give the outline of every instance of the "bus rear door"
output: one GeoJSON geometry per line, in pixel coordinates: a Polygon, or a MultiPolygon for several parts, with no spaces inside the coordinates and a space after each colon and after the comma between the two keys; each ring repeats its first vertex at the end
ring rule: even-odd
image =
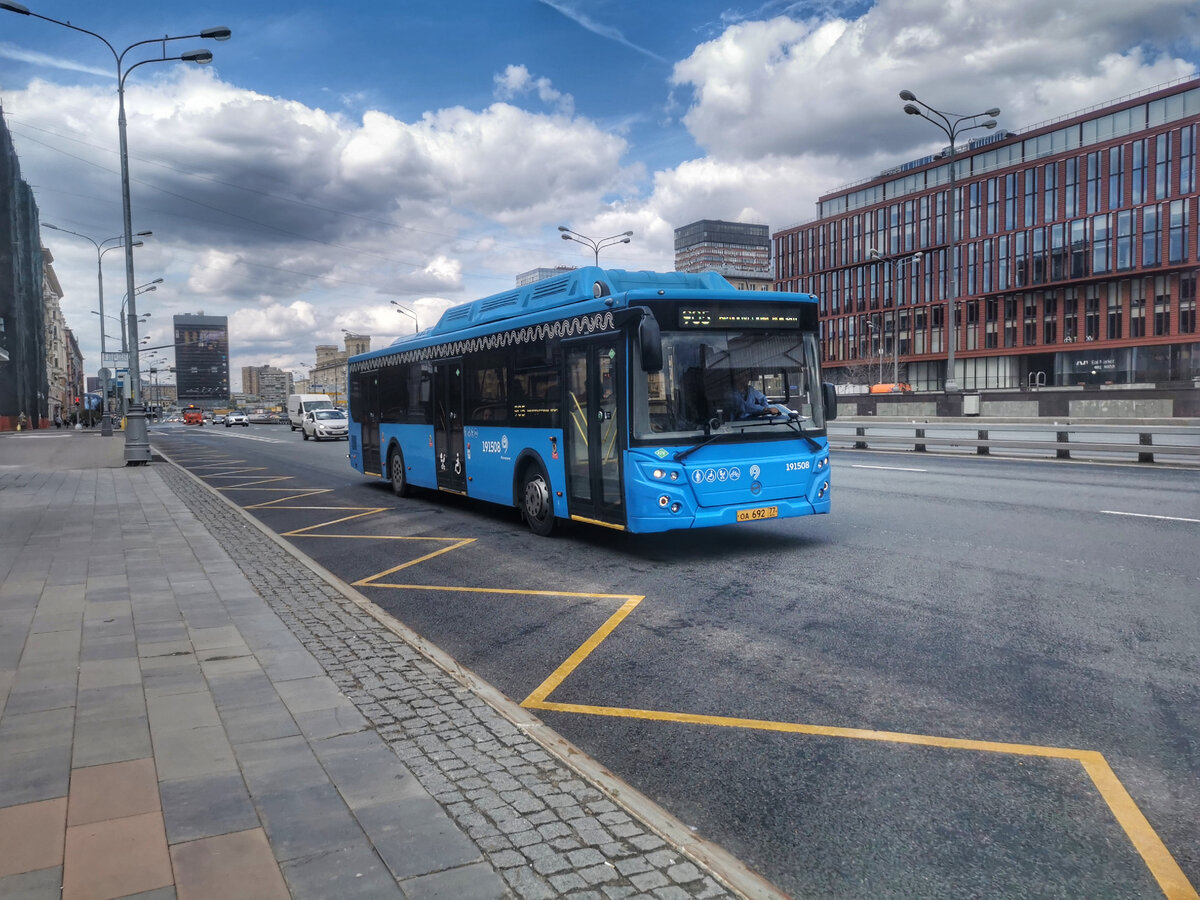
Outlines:
{"type": "Polygon", "coordinates": [[[564,345],[567,373],[566,410],[563,419],[564,426],[569,508],[571,517],[602,524],[625,525],[621,472],[621,460],[624,443],[624,421],[623,404],[618,402],[623,395],[623,340],[621,335],[613,334],[603,338],[564,345]]]}
{"type": "Polygon", "coordinates": [[[462,494],[466,494],[466,483],[463,422],[463,362],[461,358],[435,363],[434,368],[434,441],[437,484],[439,489],[462,494]]]}
{"type": "Polygon", "coordinates": [[[351,412],[354,419],[361,423],[361,452],[364,473],[382,475],[380,439],[380,400],[379,377],[377,373],[369,372],[358,376],[353,383],[351,393],[351,412]],[[354,397],[354,386],[361,390],[359,397],[354,397]],[[354,404],[357,399],[360,407],[354,409],[354,404]]]}

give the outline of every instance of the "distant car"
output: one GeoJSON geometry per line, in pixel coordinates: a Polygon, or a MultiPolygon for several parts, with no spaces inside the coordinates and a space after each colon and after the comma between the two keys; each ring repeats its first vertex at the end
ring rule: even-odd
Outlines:
{"type": "Polygon", "coordinates": [[[193,407],[183,411],[183,422],[187,425],[195,425],[204,426],[204,415],[203,410],[193,407]]]}
{"type": "Polygon", "coordinates": [[[251,424],[277,424],[278,419],[275,414],[267,412],[256,412],[249,415],[249,420],[251,424]]]}
{"type": "Polygon", "coordinates": [[[225,414],[217,413],[213,415],[212,420],[212,425],[222,424],[225,419],[225,414]]]}
{"type": "Polygon", "coordinates": [[[303,438],[306,442],[311,438],[315,440],[332,439],[348,439],[348,418],[344,412],[336,409],[318,409],[304,414],[301,427],[303,438]]]}
{"type": "Polygon", "coordinates": [[[225,416],[224,424],[227,428],[236,425],[240,425],[244,427],[249,427],[249,420],[245,413],[238,412],[232,412],[225,416]]]}

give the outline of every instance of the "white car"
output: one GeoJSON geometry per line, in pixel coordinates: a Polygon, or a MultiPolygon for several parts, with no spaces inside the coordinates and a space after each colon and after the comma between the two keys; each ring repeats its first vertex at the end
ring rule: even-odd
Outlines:
{"type": "Polygon", "coordinates": [[[301,428],[304,440],[341,439],[348,439],[348,418],[344,412],[336,409],[317,409],[304,415],[301,428]]]}
{"type": "Polygon", "coordinates": [[[233,412],[226,415],[224,424],[228,428],[236,424],[245,427],[249,427],[249,420],[245,413],[237,412],[233,412]]]}

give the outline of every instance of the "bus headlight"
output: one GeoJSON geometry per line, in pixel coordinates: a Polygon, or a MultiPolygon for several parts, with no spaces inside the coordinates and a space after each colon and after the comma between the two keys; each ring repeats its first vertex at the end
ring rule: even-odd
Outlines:
{"type": "Polygon", "coordinates": [[[660,480],[664,478],[666,474],[663,469],[655,469],[652,473],[653,479],[660,480]]]}
{"type": "Polygon", "coordinates": [[[822,485],[818,492],[817,496],[818,500],[822,498],[829,488],[829,482],[825,481],[822,485]]]}
{"type": "Polygon", "coordinates": [[[671,503],[670,510],[673,513],[677,513],[681,510],[681,505],[679,502],[671,503]]]}
{"type": "Polygon", "coordinates": [[[658,499],[658,505],[662,508],[666,508],[670,502],[670,498],[666,495],[661,495],[658,499]]]}

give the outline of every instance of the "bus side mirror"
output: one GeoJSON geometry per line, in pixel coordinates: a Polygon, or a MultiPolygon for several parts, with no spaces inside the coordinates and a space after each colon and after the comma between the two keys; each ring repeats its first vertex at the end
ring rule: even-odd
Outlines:
{"type": "Polygon", "coordinates": [[[822,384],[822,395],[825,420],[831,421],[837,418],[837,397],[835,387],[832,383],[826,382],[822,384]]]}
{"type": "Polygon", "coordinates": [[[638,334],[642,370],[648,373],[662,371],[662,350],[661,333],[659,325],[652,313],[647,310],[639,321],[638,334]]]}

